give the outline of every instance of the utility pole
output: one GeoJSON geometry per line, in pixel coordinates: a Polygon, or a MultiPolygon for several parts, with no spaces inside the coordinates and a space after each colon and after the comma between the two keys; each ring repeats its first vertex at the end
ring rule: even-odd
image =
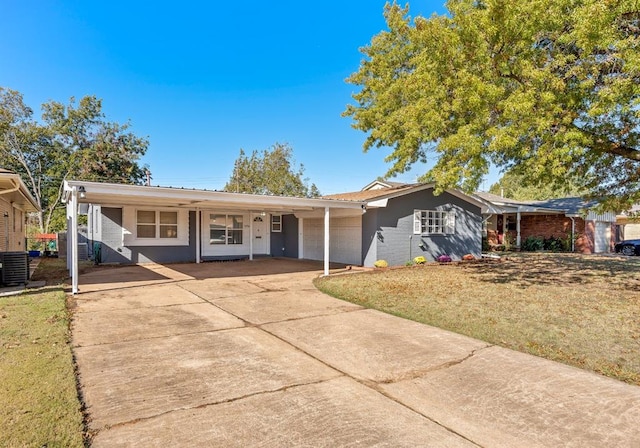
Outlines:
{"type": "Polygon", "coordinates": [[[146,182],[145,186],[151,186],[151,173],[149,169],[147,167],[145,170],[146,182]]]}

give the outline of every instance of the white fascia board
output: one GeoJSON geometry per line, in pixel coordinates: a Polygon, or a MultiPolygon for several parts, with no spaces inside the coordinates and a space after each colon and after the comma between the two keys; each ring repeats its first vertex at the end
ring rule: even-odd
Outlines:
{"type": "Polygon", "coordinates": [[[485,202],[476,197],[472,195],[467,194],[457,189],[449,189],[444,191],[445,192],[474,205],[478,207],[482,208],[487,205],[485,202]]]}
{"type": "MultiPolygon", "coordinates": [[[[339,218],[359,216],[363,215],[367,211],[364,209],[359,210],[353,209],[331,209],[330,214],[331,218],[339,218]]],[[[297,218],[307,219],[320,218],[324,217],[324,209],[317,208],[311,211],[295,211],[294,214],[297,218]]]]}
{"type": "Polygon", "coordinates": [[[385,199],[378,199],[373,201],[367,202],[366,206],[368,207],[366,208],[383,208],[387,207],[388,202],[388,198],[383,198],[385,199]]]}
{"type": "MultiPolygon", "coordinates": [[[[366,204],[368,205],[378,203],[382,203],[381,201],[395,198],[407,195],[412,193],[435,188],[435,183],[429,183],[427,184],[422,184],[414,187],[392,192],[388,194],[379,196],[366,204]]],[[[480,208],[486,207],[487,203],[476,197],[467,194],[457,189],[448,189],[443,191],[480,208]]],[[[378,205],[378,207],[383,207],[387,205],[378,205]]],[[[375,207],[375,204],[370,206],[375,207]]]]}
{"type": "Polygon", "coordinates": [[[528,213],[551,214],[566,214],[567,210],[565,209],[556,209],[540,207],[530,206],[519,206],[518,211],[522,213],[528,213]]]}
{"type": "Polygon", "coordinates": [[[115,197],[120,196],[127,196],[142,200],[147,199],[163,199],[183,202],[187,201],[195,207],[211,202],[219,204],[230,204],[243,205],[249,208],[262,206],[279,207],[287,209],[324,207],[350,209],[361,209],[365,203],[358,201],[348,201],[332,199],[308,198],[260,195],[224,192],[189,189],[181,189],[165,187],[154,187],[135,185],[113,184],[78,181],[68,181],[66,188],[84,186],[86,190],[86,202],[91,202],[91,193],[115,197]]]}

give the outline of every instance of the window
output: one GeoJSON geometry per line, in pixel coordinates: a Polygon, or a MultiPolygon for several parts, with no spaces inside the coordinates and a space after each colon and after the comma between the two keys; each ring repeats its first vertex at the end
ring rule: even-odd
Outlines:
{"type": "Polygon", "coordinates": [[[174,211],[137,210],[136,215],[137,238],[178,238],[178,214],[174,211]]]}
{"type": "Polygon", "coordinates": [[[160,238],[177,238],[178,221],[177,212],[173,212],[159,211],[159,218],[160,216],[159,222],[160,238]]]}
{"type": "Polygon", "coordinates": [[[210,214],[210,244],[214,245],[223,244],[230,245],[243,244],[243,215],[210,214]]]}
{"type": "Polygon", "coordinates": [[[282,216],[280,215],[272,215],[271,220],[271,232],[282,232],[282,216]]]}
{"type": "Polygon", "coordinates": [[[414,210],[414,234],[451,234],[455,233],[455,211],[414,210]]]}

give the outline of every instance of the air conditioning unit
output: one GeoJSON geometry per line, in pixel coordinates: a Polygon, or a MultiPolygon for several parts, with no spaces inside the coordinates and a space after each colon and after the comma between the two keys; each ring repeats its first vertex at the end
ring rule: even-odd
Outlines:
{"type": "Polygon", "coordinates": [[[29,271],[28,252],[0,252],[0,260],[1,280],[3,285],[11,285],[26,284],[29,278],[29,271]]]}

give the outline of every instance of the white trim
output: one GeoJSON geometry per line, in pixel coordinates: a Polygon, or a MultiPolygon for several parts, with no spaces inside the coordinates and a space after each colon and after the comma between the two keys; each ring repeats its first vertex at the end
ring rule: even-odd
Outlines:
{"type": "MultiPolygon", "coordinates": [[[[383,199],[391,199],[407,195],[416,192],[435,188],[435,183],[429,183],[427,184],[419,184],[410,188],[404,188],[392,191],[387,194],[382,194],[371,199],[370,202],[367,202],[367,206],[371,203],[377,203],[381,204],[383,199]]],[[[488,205],[477,196],[468,195],[457,189],[447,189],[442,193],[447,193],[462,200],[478,207],[482,209],[488,205]]]]}
{"type": "MultiPolygon", "coordinates": [[[[172,208],[147,206],[123,206],[122,212],[123,246],[189,246],[189,210],[172,208]],[[138,238],[136,234],[137,230],[137,211],[155,211],[158,220],[159,212],[173,212],[177,214],[177,238],[138,238]]],[[[155,225],[160,225],[157,221],[155,225]]]]}
{"type": "Polygon", "coordinates": [[[276,213],[270,215],[270,232],[275,233],[282,233],[283,229],[282,214],[274,214],[276,213]],[[275,224],[279,225],[279,229],[275,230],[274,228],[274,224],[275,224]],[[274,221],[275,216],[279,218],[279,222],[274,222],[274,221]]]}
{"type": "Polygon", "coordinates": [[[196,207],[195,213],[195,217],[196,233],[195,237],[196,259],[197,264],[201,263],[201,214],[200,210],[196,207]]]}
{"type": "Polygon", "coordinates": [[[388,198],[384,198],[386,199],[381,199],[368,202],[367,204],[367,208],[383,208],[387,207],[388,203],[388,198]]]}
{"type": "Polygon", "coordinates": [[[298,258],[300,259],[304,259],[304,218],[299,218],[298,221],[298,258]]]}
{"type": "Polygon", "coordinates": [[[324,275],[327,276],[329,275],[330,245],[330,211],[329,207],[325,207],[324,218],[324,275]]]}
{"type": "Polygon", "coordinates": [[[249,214],[249,260],[253,260],[253,221],[254,219],[253,214],[249,214]]]}
{"type": "Polygon", "coordinates": [[[448,235],[455,234],[455,209],[449,210],[432,210],[434,209],[425,210],[415,209],[413,215],[413,234],[418,235],[448,235]],[[440,214],[437,218],[435,215],[431,218],[434,220],[438,219],[441,223],[442,232],[430,232],[428,224],[426,223],[429,219],[429,213],[440,214]]]}
{"type": "Polygon", "coordinates": [[[518,211],[516,217],[517,215],[516,230],[516,247],[520,248],[521,244],[521,213],[522,212],[518,211]]]}
{"type": "Polygon", "coordinates": [[[72,294],[74,295],[78,293],[78,241],[78,216],[77,211],[78,207],[77,196],[77,187],[73,187],[71,194],[71,258],[72,294]]]}
{"type": "Polygon", "coordinates": [[[333,199],[288,197],[225,192],[202,190],[194,190],[163,187],[155,187],[70,180],[66,182],[65,191],[69,192],[72,187],[84,186],[86,197],[82,202],[105,203],[109,202],[124,205],[146,204],[151,207],[164,206],[210,209],[234,208],[247,210],[258,209],[270,212],[281,212],[328,207],[342,209],[360,209],[365,202],[359,201],[349,201],[333,199]]]}

